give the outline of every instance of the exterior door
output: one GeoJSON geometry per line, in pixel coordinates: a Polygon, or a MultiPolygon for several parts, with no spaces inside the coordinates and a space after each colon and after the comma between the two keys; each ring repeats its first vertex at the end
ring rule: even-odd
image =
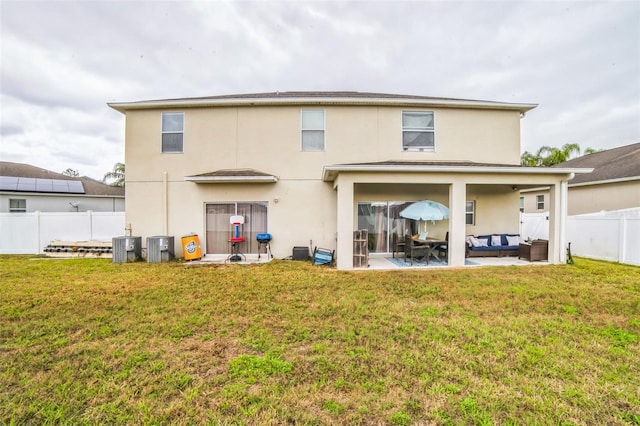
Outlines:
{"type": "Polygon", "coordinates": [[[246,240],[240,244],[239,251],[242,253],[258,253],[258,244],[256,238],[257,233],[267,233],[267,202],[233,202],[231,203],[208,203],[206,206],[206,254],[226,254],[231,252],[231,246],[229,241],[234,231],[233,226],[230,222],[231,216],[239,215],[244,217],[244,223],[240,229],[241,235],[246,240]]]}

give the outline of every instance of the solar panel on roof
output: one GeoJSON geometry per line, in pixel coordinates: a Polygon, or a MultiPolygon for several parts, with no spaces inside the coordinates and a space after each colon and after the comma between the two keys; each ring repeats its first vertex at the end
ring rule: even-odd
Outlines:
{"type": "Polygon", "coordinates": [[[18,179],[17,177],[7,176],[0,176],[0,190],[7,191],[16,191],[17,189],[18,183],[18,179]]]}
{"type": "Polygon", "coordinates": [[[46,193],[75,193],[82,194],[86,192],[81,181],[73,180],[49,179],[32,178],[24,177],[0,176],[0,190],[7,191],[37,192],[46,193]]]}
{"type": "Polygon", "coordinates": [[[67,181],[69,185],[68,189],[70,193],[84,193],[84,189],[81,181],[67,181]]]}

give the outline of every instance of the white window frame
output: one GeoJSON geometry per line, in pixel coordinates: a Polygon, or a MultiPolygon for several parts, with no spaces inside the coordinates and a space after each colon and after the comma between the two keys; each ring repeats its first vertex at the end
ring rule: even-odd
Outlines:
{"type": "Polygon", "coordinates": [[[185,116],[184,112],[161,112],[161,134],[162,132],[161,141],[161,152],[166,154],[179,153],[184,153],[184,136],[185,120],[185,116]],[[165,150],[164,143],[164,134],[178,134],[182,135],[181,148],[180,152],[177,150],[173,151],[165,150]],[[167,115],[182,115],[182,130],[178,131],[174,130],[164,130],[164,117],[167,115]]]}
{"type": "Polygon", "coordinates": [[[536,201],[537,209],[540,210],[544,210],[545,207],[544,194],[540,195],[536,195],[536,201]]]}
{"type": "Polygon", "coordinates": [[[300,123],[301,151],[306,152],[324,152],[326,149],[326,111],[323,109],[305,109],[300,111],[300,123]],[[305,147],[304,134],[307,131],[322,131],[322,149],[312,149],[305,147]],[[303,124],[303,115],[308,112],[312,112],[317,113],[321,112],[323,116],[322,128],[305,128],[303,124]]]}
{"type": "Polygon", "coordinates": [[[403,151],[426,152],[435,152],[436,147],[436,143],[435,126],[436,116],[435,111],[419,110],[403,110],[401,114],[401,125],[402,129],[401,136],[401,145],[403,151]],[[405,132],[416,132],[429,133],[433,134],[433,146],[415,147],[405,147],[404,142],[404,136],[405,132]],[[415,114],[417,113],[428,114],[432,116],[433,120],[433,127],[404,127],[404,115],[407,113],[415,114]]]}
{"type": "Polygon", "coordinates": [[[24,213],[27,211],[26,206],[26,199],[20,199],[10,198],[9,201],[9,212],[12,213],[24,213]],[[13,202],[17,202],[24,205],[24,207],[20,206],[15,207],[11,205],[13,202]]]}
{"type": "Polygon", "coordinates": [[[467,200],[465,204],[465,224],[468,225],[475,225],[476,221],[476,204],[475,200],[467,200]],[[471,223],[469,223],[469,217],[471,217],[471,223]],[[469,206],[471,206],[471,208],[469,211],[469,206]]]}

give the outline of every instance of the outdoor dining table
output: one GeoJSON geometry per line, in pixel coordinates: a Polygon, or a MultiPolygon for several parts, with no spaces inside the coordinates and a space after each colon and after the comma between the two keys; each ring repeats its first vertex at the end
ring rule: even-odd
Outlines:
{"type": "Polygon", "coordinates": [[[438,261],[442,261],[436,253],[436,249],[443,244],[447,244],[447,241],[441,239],[429,237],[421,239],[415,236],[411,239],[419,246],[425,246],[428,250],[427,257],[432,257],[438,261]]]}

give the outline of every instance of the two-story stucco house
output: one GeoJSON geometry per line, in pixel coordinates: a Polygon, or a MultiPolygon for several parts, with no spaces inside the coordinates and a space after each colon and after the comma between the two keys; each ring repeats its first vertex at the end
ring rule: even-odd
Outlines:
{"type": "Polygon", "coordinates": [[[231,215],[243,215],[244,253],[257,253],[256,233],[272,233],[271,251],[275,257],[290,257],[293,247],[312,245],[335,250],[339,269],[353,268],[353,230],[369,228],[371,252],[390,252],[391,235],[413,230],[414,225],[399,217],[399,210],[414,201],[431,198],[450,207],[450,219],[429,224],[432,235],[449,236],[449,266],[464,266],[466,234],[519,232],[519,188],[550,186],[550,227],[549,260],[556,263],[564,261],[564,225],[567,179],[582,169],[520,167],[520,120],[537,105],[354,92],[280,92],[117,103],[108,105],[126,115],[126,220],[135,236],[176,235],[176,255],[181,254],[180,237],[194,232],[200,235],[204,254],[230,253],[231,215]]]}

